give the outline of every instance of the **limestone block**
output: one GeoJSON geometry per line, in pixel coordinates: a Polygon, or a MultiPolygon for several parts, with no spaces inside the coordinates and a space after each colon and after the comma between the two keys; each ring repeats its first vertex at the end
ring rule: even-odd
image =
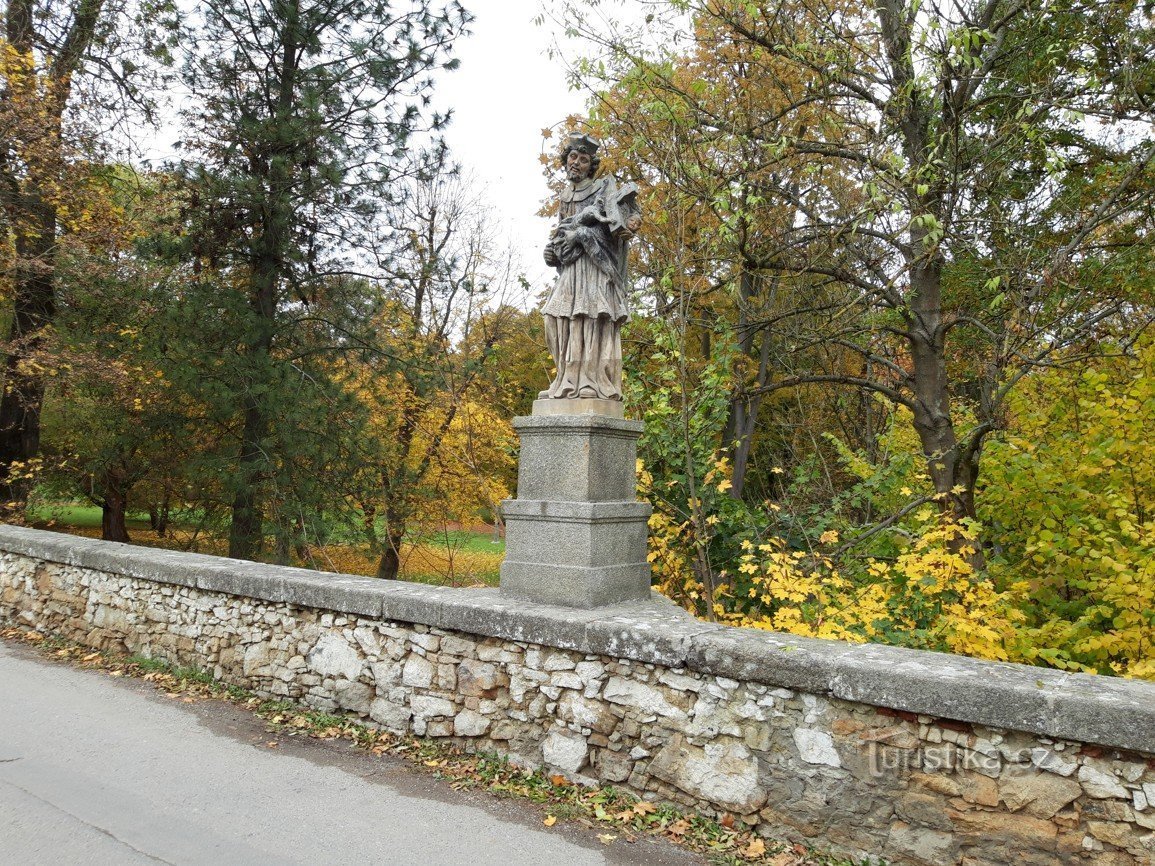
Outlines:
{"type": "Polygon", "coordinates": [[[1050,773],[1027,769],[1014,768],[1006,771],[999,781],[999,795],[1008,810],[1015,812],[1021,810],[1037,818],[1050,818],[1080,796],[1083,788],[1074,780],[1050,773]]]}
{"type": "Polygon", "coordinates": [[[895,804],[895,811],[904,820],[913,825],[949,832],[953,830],[953,825],[946,811],[946,801],[943,797],[923,791],[910,791],[901,796],[895,804]]]}
{"type": "Polygon", "coordinates": [[[453,636],[442,637],[440,649],[444,655],[451,655],[461,657],[466,657],[471,655],[476,652],[477,645],[476,641],[468,640],[461,637],[453,636]]]}
{"type": "Polygon", "coordinates": [[[261,642],[247,646],[244,652],[242,666],[243,673],[246,677],[262,673],[266,675],[269,673],[269,648],[267,643],[261,642]]]}
{"type": "Polygon", "coordinates": [[[517,736],[519,729],[518,721],[511,719],[501,719],[495,722],[489,733],[489,739],[497,741],[505,741],[513,739],[517,736]]]}
{"type": "Polygon", "coordinates": [[[955,861],[955,844],[952,836],[948,833],[911,826],[902,822],[897,822],[891,826],[887,841],[887,848],[912,856],[917,862],[930,863],[951,863],[955,861]]]}
{"type": "Polygon", "coordinates": [[[565,671],[561,671],[552,675],[550,683],[552,686],[562,688],[580,690],[584,689],[584,684],[580,676],[573,672],[565,671]]]}
{"type": "Polygon", "coordinates": [[[421,656],[413,655],[408,658],[404,665],[402,675],[402,684],[409,687],[418,688],[426,688],[431,686],[435,671],[434,665],[421,656]]]}
{"type": "Polygon", "coordinates": [[[651,775],[668,782],[686,793],[740,814],[748,814],[760,808],[766,798],[766,792],[759,786],[757,760],[743,744],[719,741],[700,747],[689,744],[682,735],[676,734],[651,762],[648,771],[651,775]]]}
{"type": "Polygon", "coordinates": [[[369,686],[359,682],[344,680],[338,680],[334,686],[334,697],[338,705],[344,709],[360,714],[368,714],[374,695],[374,690],[369,686]]]}
{"type": "Polygon", "coordinates": [[[681,720],[687,718],[684,710],[672,704],[660,690],[632,679],[616,676],[609,679],[604,691],[604,697],[608,702],[636,708],[646,715],[655,715],[681,720]]]}
{"type": "Polygon", "coordinates": [[[414,715],[424,719],[451,716],[455,715],[455,705],[447,699],[431,696],[415,695],[410,698],[410,706],[414,715]]]}
{"type": "Polygon", "coordinates": [[[582,727],[603,733],[611,733],[616,725],[616,719],[607,706],[601,701],[588,699],[581,695],[574,692],[570,692],[561,697],[558,710],[559,716],[564,719],[574,722],[582,727]]]}
{"type": "Polygon", "coordinates": [[[473,737],[480,736],[486,733],[490,726],[490,720],[476,711],[464,709],[454,719],[454,736],[473,737]]]}
{"type": "Polygon", "coordinates": [[[1064,777],[1070,776],[1075,773],[1078,768],[1077,762],[1063,760],[1057,753],[1050,749],[1037,747],[1030,750],[1030,758],[1032,763],[1039,768],[1064,777]]]}
{"type": "Polygon", "coordinates": [[[625,755],[604,749],[600,749],[597,754],[595,762],[598,773],[598,777],[607,781],[617,783],[625,781],[629,776],[633,767],[632,761],[625,755]]]}
{"type": "Polygon", "coordinates": [[[581,769],[585,764],[588,751],[588,746],[584,738],[579,735],[555,730],[550,732],[542,743],[542,749],[543,759],[546,764],[566,772],[575,773],[581,769]]]}
{"type": "Polygon", "coordinates": [[[1130,794],[1114,775],[1085,763],[1079,770],[1078,779],[1084,791],[1091,797],[1101,799],[1113,798],[1130,799],[1130,794]]]}
{"type": "Polygon", "coordinates": [[[509,681],[504,674],[500,673],[494,664],[488,662],[466,659],[459,664],[457,669],[458,693],[463,695],[479,697],[483,696],[490,697],[495,689],[509,681]]]}
{"type": "Polygon", "coordinates": [[[323,634],[307,657],[307,663],[312,670],[322,676],[331,676],[354,680],[359,677],[363,662],[357,651],[339,634],[328,632],[323,634]]]}
{"type": "Polygon", "coordinates": [[[805,728],[798,728],[793,731],[793,738],[802,760],[811,764],[819,764],[834,767],[841,767],[841,761],[835,748],[831,734],[821,731],[805,728]]]}

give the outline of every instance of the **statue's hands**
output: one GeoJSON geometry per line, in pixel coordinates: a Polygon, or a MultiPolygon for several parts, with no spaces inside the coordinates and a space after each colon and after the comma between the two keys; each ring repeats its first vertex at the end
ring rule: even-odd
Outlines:
{"type": "Polygon", "coordinates": [[[581,243],[576,236],[571,234],[563,236],[560,246],[560,253],[559,257],[562,262],[573,262],[580,256],[582,249],[581,243]]]}
{"type": "Polygon", "coordinates": [[[544,261],[547,266],[554,267],[559,267],[561,263],[560,262],[552,243],[545,247],[543,255],[544,261]]]}

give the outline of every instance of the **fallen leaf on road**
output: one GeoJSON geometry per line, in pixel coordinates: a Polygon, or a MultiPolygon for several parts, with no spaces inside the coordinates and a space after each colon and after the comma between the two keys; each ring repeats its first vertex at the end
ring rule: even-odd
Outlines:
{"type": "Polygon", "coordinates": [[[601,834],[598,834],[598,838],[603,844],[608,845],[612,843],[617,837],[615,834],[605,833],[601,834]]]}
{"type": "Polygon", "coordinates": [[[551,827],[555,824],[557,820],[556,816],[548,815],[543,821],[544,826],[551,827]]]}

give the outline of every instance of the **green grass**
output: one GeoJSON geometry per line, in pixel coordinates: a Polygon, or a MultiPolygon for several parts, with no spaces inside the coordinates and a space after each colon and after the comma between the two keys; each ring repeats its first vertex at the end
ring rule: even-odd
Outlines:
{"type": "MultiPolygon", "coordinates": [[[[28,507],[26,517],[33,525],[42,525],[52,522],[59,525],[80,528],[100,528],[102,524],[102,511],[98,506],[66,503],[46,503],[28,507]]],[[[415,542],[438,548],[474,552],[489,552],[504,553],[505,547],[504,538],[494,542],[492,531],[477,532],[466,530],[451,530],[447,532],[435,532],[414,538],[415,542]]],[[[150,525],[148,515],[140,512],[130,512],[126,521],[129,529],[149,529],[150,525]]],[[[181,526],[180,520],[172,520],[174,527],[181,526]]]]}
{"type": "MultiPolygon", "coordinates": [[[[482,563],[493,557],[500,559],[506,551],[503,538],[494,543],[492,530],[475,531],[456,529],[412,536],[408,542],[424,548],[440,560],[456,559],[457,575],[449,582],[446,576],[447,565],[426,567],[420,563],[428,554],[423,555],[420,550],[410,550],[406,556],[411,565],[403,575],[406,580],[434,585],[483,583],[495,587],[498,581],[498,570],[496,564],[490,569],[482,563]]],[[[62,502],[48,502],[29,507],[25,515],[33,526],[49,526],[64,530],[99,530],[102,522],[101,508],[93,505],[62,502]]],[[[150,543],[150,525],[147,515],[137,512],[128,515],[127,526],[135,541],[146,544],[150,543]]],[[[170,526],[174,529],[192,528],[186,521],[196,514],[174,513],[170,526]]],[[[340,542],[335,536],[331,541],[330,552],[335,557],[345,548],[359,548],[356,542],[340,542]]],[[[205,537],[221,538],[219,534],[208,532],[205,537]]]]}
{"type": "MultiPolygon", "coordinates": [[[[98,506],[90,505],[60,504],[44,504],[30,507],[26,510],[26,520],[35,525],[42,525],[50,522],[78,528],[99,528],[102,524],[102,510],[98,506]]],[[[129,529],[144,529],[150,526],[147,515],[131,514],[125,519],[129,529]]]]}
{"type": "Polygon", "coordinates": [[[492,531],[478,532],[463,530],[453,530],[446,532],[437,532],[421,538],[420,542],[432,547],[472,552],[487,553],[504,553],[505,543],[503,537],[494,542],[492,531]]]}

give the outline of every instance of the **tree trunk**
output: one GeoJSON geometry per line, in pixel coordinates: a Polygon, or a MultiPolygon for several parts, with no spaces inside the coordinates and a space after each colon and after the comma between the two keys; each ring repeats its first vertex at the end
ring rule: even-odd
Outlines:
{"type": "MultiPolygon", "coordinates": [[[[254,154],[250,159],[251,174],[264,182],[265,206],[255,210],[261,224],[252,241],[249,262],[250,307],[254,315],[254,335],[246,350],[252,374],[259,378],[268,376],[275,329],[278,285],[283,275],[292,235],[293,206],[290,170],[278,153],[265,163],[254,154]]],[[[235,558],[256,559],[264,546],[260,492],[270,419],[268,406],[263,394],[250,391],[245,398],[245,411],[239,457],[240,483],[234,497],[230,534],[229,555],[235,558]]],[[[286,16],[279,59],[276,121],[288,123],[292,115],[300,48],[298,27],[299,0],[290,0],[283,12],[286,16]]]]}
{"type": "MultiPolygon", "coordinates": [[[[962,455],[950,410],[950,385],[946,362],[941,303],[941,258],[933,255],[915,261],[910,268],[912,324],[909,331],[914,397],[913,420],[942,513],[956,521],[974,518],[974,486],[977,480],[977,449],[969,456],[962,455]]],[[[976,547],[966,558],[977,571],[986,564],[981,550],[976,547]]],[[[913,245],[917,250],[924,243],[920,232],[912,232],[913,245]]]]}
{"type": "Polygon", "coordinates": [[[3,391],[0,397],[0,504],[11,517],[21,513],[31,485],[27,463],[39,453],[41,411],[45,388],[43,375],[29,361],[42,346],[45,328],[56,315],[54,265],[57,220],[55,209],[34,193],[26,197],[25,212],[32,216],[32,225],[17,222],[15,244],[16,259],[14,314],[10,330],[3,391]]]}
{"type": "Polygon", "coordinates": [[[163,495],[162,501],[159,508],[157,520],[155,528],[158,537],[166,537],[170,516],[170,495],[168,490],[166,489],[163,495]]]}
{"type": "Polygon", "coordinates": [[[288,528],[278,521],[276,525],[275,534],[275,551],[274,562],[279,565],[289,565],[291,562],[291,534],[288,528]]]}
{"type": "Polygon", "coordinates": [[[376,574],[376,578],[387,580],[396,580],[399,575],[400,566],[399,549],[401,542],[401,538],[390,535],[388,539],[388,545],[381,556],[376,574]]]}
{"type": "MultiPolygon", "coordinates": [[[[7,193],[0,198],[4,205],[6,221],[14,242],[16,261],[13,277],[14,307],[6,360],[3,392],[0,396],[0,516],[20,516],[31,485],[27,463],[39,453],[41,411],[45,389],[43,375],[26,362],[42,346],[44,329],[55,319],[55,260],[58,217],[56,206],[45,197],[63,171],[62,118],[71,94],[72,80],[95,36],[105,0],[80,0],[66,17],[68,28],[55,44],[57,54],[46,53],[47,94],[36,91],[38,75],[18,75],[8,80],[9,89],[2,97],[18,107],[20,103],[36,104],[44,124],[37,129],[38,141],[11,142],[16,153],[27,147],[37,150],[36,167],[25,165],[26,173],[6,164],[0,167],[0,180],[7,193]]],[[[6,7],[4,38],[15,60],[29,62],[29,74],[35,69],[34,50],[45,50],[45,42],[37,32],[39,14],[32,0],[11,0],[6,7]]]]}
{"type": "Polygon", "coordinates": [[[745,394],[745,383],[740,384],[738,393],[731,398],[729,413],[723,435],[723,443],[730,451],[732,466],[730,496],[736,500],[742,500],[756,426],[763,395],[757,391],[766,385],[769,373],[770,336],[765,329],[757,328],[750,324],[749,306],[758,289],[757,276],[747,267],[742,273],[739,285],[740,296],[738,330],[740,348],[747,357],[754,358],[756,334],[761,331],[758,374],[754,383],[755,394],[752,398],[745,394]]]}
{"type": "Polygon", "coordinates": [[[102,514],[102,539],[109,541],[126,542],[130,541],[126,523],[126,516],[129,488],[123,473],[113,469],[105,472],[103,480],[103,494],[101,502],[102,514]]]}
{"type": "Polygon", "coordinates": [[[239,458],[240,470],[240,484],[234,496],[229,541],[229,556],[238,559],[258,559],[263,548],[263,516],[258,493],[262,473],[260,464],[263,458],[263,441],[266,435],[267,423],[265,414],[257,399],[251,396],[246,410],[239,458]]]}

